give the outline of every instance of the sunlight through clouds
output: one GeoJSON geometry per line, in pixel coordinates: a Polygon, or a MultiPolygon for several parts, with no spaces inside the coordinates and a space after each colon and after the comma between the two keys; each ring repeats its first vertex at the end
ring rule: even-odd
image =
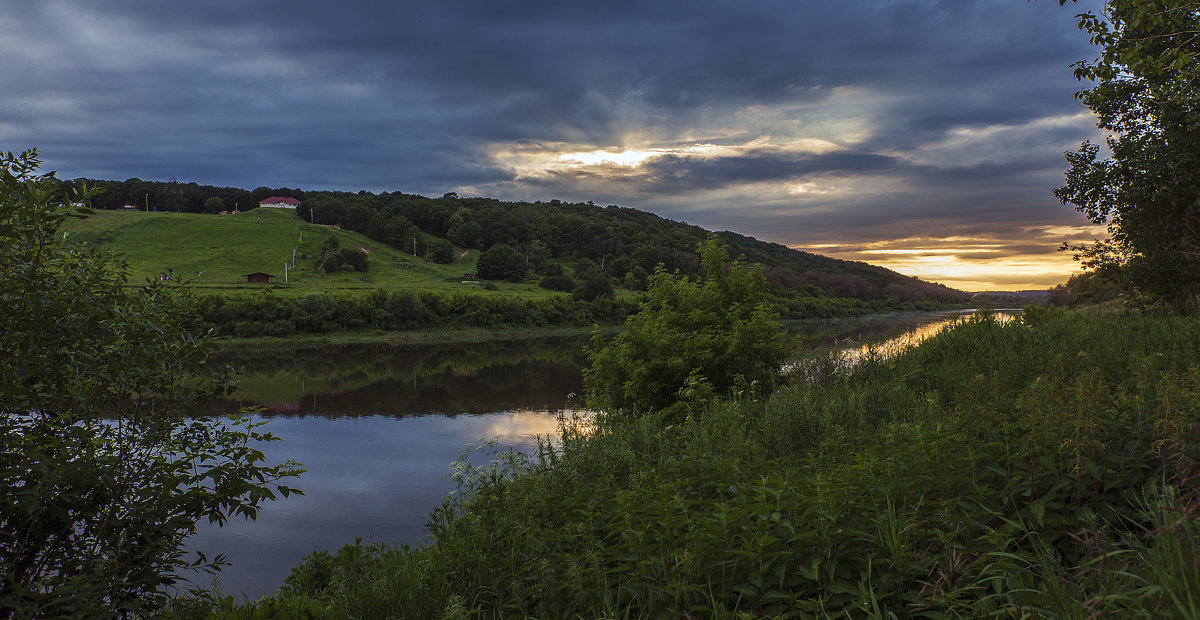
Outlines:
{"type": "Polygon", "coordinates": [[[634,167],[640,165],[648,159],[658,156],[661,152],[657,150],[626,150],[622,151],[608,150],[599,150],[590,152],[562,153],[553,160],[567,166],[578,166],[613,165],[634,167]]]}
{"type": "Polygon", "coordinates": [[[728,110],[711,110],[700,114],[693,125],[685,127],[675,139],[647,121],[651,116],[647,110],[637,114],[629,109],[637,104],[623,102],[624,118],[643,118],[643,126],[629,126],[621,133],[622,145],[594,145],[553,142],[497,144],[485,150],[485,157],[502,169],[510,171],[516,179],[582,175],[613,176],[644,180],[647,193],[653,193],[651,164],[665,160],[702,161],[748,157],[775,158],[822,155],[837,152],[864,140],[871,134],[878,108],[885,98],[859,88],[839,87],[831,89],[816,89],[803,93],[797,100],[770,104],[751,104],[728,110]]]}
{"type": "MultiPolygon", "coordinates": [[[[282,13],[266,5],[225,0],[200,3],[114,3],[101,10],[83,0],[12,2],[0,23],[0,83],[12,86],[0,101],[0,140],[13,149],[38,147],[63,178],[167,180],[247,188],[263,186],[441,195],[447,192],[507,200],[592,202],[648,210],[670,219],[810,249],[829,242],[847,248],[870,240],[918,251],[904,240],[919,234],[942,239],[965,229],[1007,247],[1057,244],[1082,218],[1051,196],[1066,166],[1061,154],[1103,136],[1077,100],[1070,65],[1096,52],[1077,27],[1073,12],[1094,10],[1103,3],[1081,0],[1069,11],[1053,3],[901,3],[873,0],[854,3],[690,2],[511,5],[500,11],[484,0],[419,4],[353,0],[341,4],[299,3],[282,13]],[[396,37],[396,24],[425,24],[396,37]],[[1015,221],[1031,227],[1023,236],[1011,233],[1015,221]]],[[[917,253],[864,254],[843,248],[840,257],[885,261],[931,278],[955,266],[930,262],[947,248],[933,243],[917,253]]],[[[970,244],[954,255],[968,271],[989,255],[999,274],[1016,253],[970,244]]],[[[1048,261],[1059,282],[1070,272],[1048,261]]],[[[1033,273],[1032,261],[1006,273],[1033,273]]]]}
{"type": "Polygon", "coordinates": [[[634,148],[607,147],[589,148],[562,143],[504,146],[492,149],[487,156],[499,165],[511,171],[518,177],[541,177],[558,174],[574,174],[638,176],[648,174],[644,167],[655,160],[666,158],[682,158],[692,160],[704,160],[739,157],[758,152],[818,154],[828,152],[836,148],[833,143],[818,139],[801,139],[782,144],[773,144],[771,136],[760,136],[744,143],[724,145],[704,142],[634,148]]]}

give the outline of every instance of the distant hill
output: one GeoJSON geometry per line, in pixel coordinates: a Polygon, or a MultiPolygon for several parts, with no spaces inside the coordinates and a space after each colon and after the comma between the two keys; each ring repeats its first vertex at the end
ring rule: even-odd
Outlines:
{"type": "MultiPolygon", "coordinates": [[[[530,286],[555,277],[577,283],[601,274],[619,289],[640,290],[658,266],[690,276],[701,271],[695,248],[711,232],[635,209],[586,203],[510,202],[486,198],[462,198],[450,193],[439,198],[399,193],[301,191],[287,188],[237,189],[131,179],[125,182],[92,181],[107,190],[92,202],[95,208],[119,208],[128,204],[185,213],[139,214],[145,222],[125,212],[110,221],[106,216],[78,228],[79,234],[94,240],[113,242],[146,272],[157,273],[170,263],[190,275],[204,270],[203,281],[238,287],[238,276],[255,271],[280,272],[294,245],[301,256],[314,257],[326,237],[358,233],[341,241],[371,251],[371,268],[367,272],[320,274],[320,269],[296,263],[297,286],[336,285],[341,288],[364,288],[399,283],[411,286],[450,286],[449,281],[472,271],[480,254],[505,244],[522,256],[529,272],[522,285],[508,288],[530,292],[530,286]],[[244,207],[268,196],[294,197],[302,202],[296,210],[255,209],[235,215],[198,215],[238,204],[244,207]],[[321,240],[297,244],[300,230],[321,231],[321,240]],[[427,260],[438,253],[452,252],[452,264],[443,265],[427,260]],[[318,225],[343,227],[336,234],[318,225]],[[257,213],[268,212],[259,226],[257,213]]],[[[717,233],[734,257],[760,266],[786,314],[805,315],[818,299],[822,304],[867,309],[929,308],[967,302],[970,294],[864,263],[835,259],[726,231],[717,233]],[[850,300],[869,302],[868,306],[849,304],[850,300]]]]}

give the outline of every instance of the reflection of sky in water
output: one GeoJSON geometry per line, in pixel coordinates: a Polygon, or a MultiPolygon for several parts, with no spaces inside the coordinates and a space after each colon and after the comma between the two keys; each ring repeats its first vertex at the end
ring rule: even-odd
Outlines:
{"type": "MultiPolygon", "coordinates": [[[[463,451],[467,444],[495,438],[501,446],[531,452],[536,446],[536,436],[556,434],[557,418],[554,412],[526,410],[479,415],[396,417],[383,416],[331,419],[319,417],[274,417],[265,428],[285,440],[267,445],[264,450],[272,463],[295,458],[309,470],[299,479],[284,483],[305,490],[305,495],[266,504],[255,522],[232,520],[223,528],[203,526],[189,545],[211,556],[223,552],[232,563],[219,574],[225,593],[258,597],[275,589],[305,554],[314,549],[335,550],[359,536],[370,542],[415,543],[423,537],[425,518],[455,484],[449,478],[450,465],[463,451]]],[[[479,464],[486,462],[487,456],[476,452],[470,461],[479,464]]],[[[203,574],[198,576],[198,585],[208,585],[203,574]]]]}
{"type": "MultiPolygon", "coordinates": [[[[783,366],[785,374],[798,373],[809,381],[819,381],[828,370],[841,374],[849,374],[864,359],[889,359],[935,335],[958,322],[969,319],[974,310],[941,312],[900,314],[887,316],[867,317],[861,320],[863,329],[856,331],[854,323],[825,325],[821,327],[821,334],[825,337],[816,341],[822,350],[829,349],[828,356],[821,355],[816,359],[803,357],[799,360],[783,366]],[[832,361],[832,367],[825,366],[832,361]]],[[[1019,311],[991,311],[992,315],[1001,325],[1019,317],[1019,311]]]]}
{"type": "MultiPolygon", "coordinates": [[[[886,359],[897,355],[907,349],[920,343],[928,338],[934,336],[955,323],[970,318],[970,314],[963,313],[952,318],[944,319],[915,326],[901,335],[879,342],[869,342],[861,344],[857,348],[850,346],[841,352],[842,359],[852,365],[863,359],[873,356],[880,359],[886,359]]],[[[1015,318],[1015,314],[1007,312],[996,312],[991,313],[999,323],[1006,323],[1015,318]]]]}

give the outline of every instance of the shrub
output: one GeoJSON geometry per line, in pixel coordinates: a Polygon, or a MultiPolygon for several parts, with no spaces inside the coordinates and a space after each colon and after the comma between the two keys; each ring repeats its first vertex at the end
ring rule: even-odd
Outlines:
{"type": "Polygon", "coordinates": [[[267,467],[255,443],[273,439],[246,416],[225,420],[192,414],[195,400],[229,390],[228,370],[215,371],[205,363],[206,343],[187,331],[183,318],[195,303],[178,283],[153,281],[140,288],[129,288],[124,264],[99,249],[66,247],[53,241],[64,219],[91,213],[63,205],[85,200],[92,194],[83,187],[74,197],[59,196],[53,176],[37,174],[38,156],[33,152],[0,154],[0,568],[0,610],[15,617],[149,617],[168,599],[168,589],[186,568],[218,569],[220,560],[186,560],[183,545],[201,518],[222,523],[232,516],[255,517],[262,502],[293,491],[277,481],[300,472],[293,462],[267,467]]]}
{"type": "Polygon", "coordinates": [[[417,326],[421,321],[425,308],[419,297],[409,290],[398,290],[391,293],[384,304],[384,308],[394,319],[397,326],[408,328],[417,326]]]}
{"type": "Polygon", "coordinates": [[[596,336],[589,354],[591,366],[584,373],[589,405],[596,409],[647,412],[674,404],[683,388],[695,391],[701,381],[708,384],[720,395],[739,390],[762,395],[776,382],[786,351],[784,339],[766,302],[767,288],[762,274],[738,262],[726,269],[727,251],[712,237],[700,245],[706,277],[702,283],[693,282],[682,276],[669,274],[660,269],[652,278],[649,293],[639,312],[626,320],[624,330],[609,343],[596,336]]]}

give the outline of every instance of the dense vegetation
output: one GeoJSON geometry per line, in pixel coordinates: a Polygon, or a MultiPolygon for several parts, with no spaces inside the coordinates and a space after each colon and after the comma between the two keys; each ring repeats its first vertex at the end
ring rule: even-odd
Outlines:
{"type": "Polygon", "coordinates": [[[511,327],[584,326],[618,323],[636,306],[630,298],[615,300],[609,297],[588,302],[577,301],[566,295],[527,298],[472,292],[400,289],[391,291],[377,289],[364,294],[309,293],[299,298],[274,294],[268,290],[256,295],[200,295],[191,319],[197,330],[213,330],[217,335],[243,337],[272,336],[280,337],[298,334],[322,334],[360,330],[405,330],[423,328],[474,327],[494,328],[511,327]]]}
{"type": "Polygon", "coordinates": [[[1072,314],[1032,309],[1023,320],[1002,325],[984,316],[968,321],[893,359],[868,359],[852,373],[840,372],[837,358],[816,356],[805,361],[807,371],[764,401],[737,399],[696,406],[685,416],[609,414],[567,422],[563,444],[530,457],[500,453],[490,468],[458,470],[463,488],[431,517],[432,544],[417,549],[353,544],[335,555],[317,551],[295,570],[280,593],[252,607],[218,602],[219,613],[256,617],[285,611],[323,617],[447,617],[871,616],[886,612],[917,617],[1081,617],[1102,611],[1125,617],[1195,617],[1200,570],[1192,561],[1200,551],[1196,506],[1200,504],[1200,324],[1189,318],[1123,312],[1072,314]]]}

